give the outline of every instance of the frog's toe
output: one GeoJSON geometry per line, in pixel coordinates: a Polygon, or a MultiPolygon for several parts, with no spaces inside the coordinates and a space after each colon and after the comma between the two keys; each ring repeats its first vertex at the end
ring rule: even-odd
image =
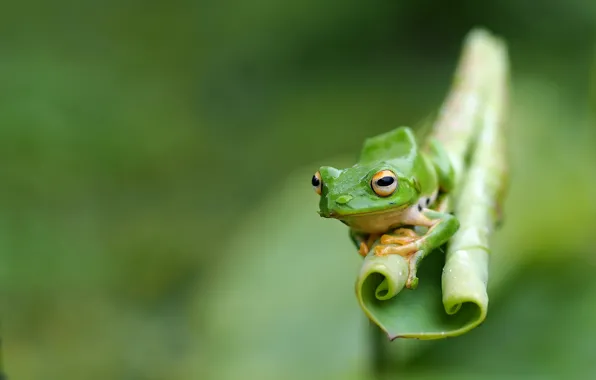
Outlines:
{"type": "Polygon", "coordinates": [[[411,289],[413,289],[412,290],[417,288],[419,280],[415,275],[410,274],[406,282],[406,288],[411,289]]]}
{"type": "Polygon", "coordinates": [[[425,252],[423,250],[419,250],[413,254],[408,257],[409,273],[407,281],[405,286],[409,289],[415,289],[418,284],[418,278],[416,277],[417,271],[418,266],[421,259],[425,256],[425,252]]]}
{"type": "Polygon", "coordinates": [[[417,243],[412,242],[402,245],[389,244],[385,244],[381,241],[382,244],[375,247],[375,256],[385,256],[391,254],[396,254],[405,257],[409,256],[418,251],[417,243]]]}
{"type": "Polygon", "coordinates": [[[381,244],[387,245],[388,244],[394,244],[403,245],[411,243],[417,239],[419,239],[417,237],[403,236],[382,235],[381,240],[381,244]]]}
{"type": "Polygon", "coordinates": [[[403,245],[411,243],[415,241],[420,238],[413,229],[407,228],[400,228],[395,230],[392,234],[386,234],[382,235],[381,240],[381,244],[394,244],[403,245]]]}
{"type": "Polygon", "coordinates": [[[398,228],[400,229],[396,229],[393,233],[394,235],[401,236],[413,237],[415,238],[419,236],[417,234],[413,229],[409,228],[398,228]]]}
{"type": "Polygon", "coordinates": [[[358,252],[361,256],[365,257],[369,253],[369,249],[366,243],[362,242],[361,241],[358,252]]]}

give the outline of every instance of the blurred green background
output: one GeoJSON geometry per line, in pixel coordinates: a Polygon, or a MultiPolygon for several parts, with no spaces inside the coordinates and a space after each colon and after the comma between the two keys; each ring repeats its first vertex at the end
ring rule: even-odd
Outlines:
{"type": "Polygon", "coordinates": [[[74,1],[36,2],[28,0],[3,4],[0,13],[0,292],[4,365],[10,379],[371,379],[368,327],[352,293],[359,260],[341,224],[317,218],[317,198],[308,182],[319,164],[352,165],[364,138],[400,125],[413,125],[438,108],[446,94],[465,34],[474,26],[484,25],[508,40],[513,69],[509,140],[511,183],[503,228],[495,235],[490,288],[491,305],[486,323],[465,336],[447,341],[394,343],[391,355],[393,377],[430,378],[587,378],[595,377],[594,342],[596,335],[596,251],[593,240],[596,217],[596,2],[584,1],[555,2],[481,1],[272,1],[74,1]]]}

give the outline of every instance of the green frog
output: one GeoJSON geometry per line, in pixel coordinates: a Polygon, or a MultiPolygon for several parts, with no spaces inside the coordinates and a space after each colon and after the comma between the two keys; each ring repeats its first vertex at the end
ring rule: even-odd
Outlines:
{"type": "Polygon", "coordinates": [[[344,170],[323,165],[312,177],[312,185],[316,193],[320,195],[319,212],[321,217],[337,219],[348,226],[351,238],[362,257],[370,253],[380,256],[395,254],[408,258],[421,251],[429,252],[447,242],[460,227],[456,217],[448,213],[450,196],[454,186],[454,170],[446,151],[438,140],[430,139],[424,147],[419,147],[412,130],[407,127],[401,127],[366,140],[357,164],[344,170]]]}

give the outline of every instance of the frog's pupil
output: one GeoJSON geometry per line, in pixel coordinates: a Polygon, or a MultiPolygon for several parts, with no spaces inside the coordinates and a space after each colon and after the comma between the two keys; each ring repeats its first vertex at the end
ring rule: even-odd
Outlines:
{"type": "Polygon", "coordinates": [[[393,184],[395,179],[391,176],[387,176],[383,177],[378,180],[377,181],[377,185],[383,187],[389,186],[393,184]]]}
{"type": "Polygon", "coordinates": [[[315,174],[312,178],[312,186],[317,187],[320,185],[320,181],[316,176],[315,174]]]}

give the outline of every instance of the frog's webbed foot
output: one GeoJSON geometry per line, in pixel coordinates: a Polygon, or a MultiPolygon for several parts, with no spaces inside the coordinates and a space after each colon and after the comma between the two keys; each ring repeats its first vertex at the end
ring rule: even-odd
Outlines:
{"type": "Polygon", "coordinates": [[[419,238],[418,234],[413,230],[409,228],[400,228],[396,230],[391,234],[386,234],[382,235],[381,240],[382,244],[398,244],[403,245],[414,241],[419,238]]]}
{"type": "Polygon", "coordinates": [[[384,244],[381,242],[382,244],[375,247],[375,256],[386,256],[392,254],[396,254],[406,258],[417,251],[418,248],[415,242],[409,243],[402,245],[395,245],[395,243],[390,243],[384,244]]]}
{"type": "Polygon", "coordinates": [[[358,252],[361,256],[365,257],[368,255],[369,249],[369,248],[365,242],[360,242],[360,244],[358,252]]]}
{"type": "Polygon", "coordinates": [[[374,249],[376,256],[384,256],[392,254],[397,254],[405,258],[408,263],[408,277],[405,286],[409,289],[416,289],[418,282],[416,275],[418,263],[421,258],[425,256],[425,251],[418,249],[418,243],[422,238],[417,235],[414,230],[402,228],[394,232],[397,236],[388,234],[382,235],[380,243],[374,249]]]}
{"type": "Polygon", "coordinates": [[[409,271],[405,286],[410,289],[416,288],[418,283],[418,279],[416,276],[418,262],[424,255],[424,251],[420,250],[417,242],[422,239],[413,229],[407,228],[401,228],[396,230],[391,234],[385,234],[381,236],[380,244],[375,247],[375,255],[380,256],[384,256],[392,254],[397,254],[405,258],[408,263],[409,271]]]}
{"type": "Polygon", "coordinates": [[[424,237],[420,237],[411,229],[402,228],[402,229],[395,231],[399,235],[397,236],[386,234],[381,237],[380,244],[375,247],[375,255],[380,256],[385,256],[391,254],[396,254],[407,258],[419,250],[424,237]],[[405,234],[404,230],[411,231],[405,234]]]}
{"type": "Polygon", "coordinates": [[[380,236],[377,234],[370,234],[366,240],[366,241],[362,240],[360,241],[359,248],[358,252],[361,256],[366,257],[370,251],[370,248],[378,238],[380,236]]]}
{"type": "Polygon", "coordinates": [[[411,228],[400,228],[394,231],[390,234],[385,234],[381,236],[380,243],[382,243],[375,248],[375,254],[378,256],[384,256],[390,254],[397,254],[401,256],[406,257],[418,251],[427,238],[431,233],[438,220],[432,220],[427,218],[421,214],[420,219],[421,224],[431,228],[422,236],[420,236],[411,228]]]}

